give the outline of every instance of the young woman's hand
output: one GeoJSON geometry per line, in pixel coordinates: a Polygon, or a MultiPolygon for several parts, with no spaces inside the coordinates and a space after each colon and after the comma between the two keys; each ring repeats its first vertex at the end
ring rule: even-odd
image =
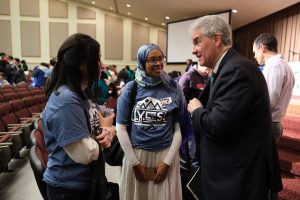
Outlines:
{"type": "Polygon", "coordinates": [[[138,165],[133,167],[133,169],[135,176],[138,181],[144,182],[148,181],[147,177],[146,176],[146,169],[144,165],[142,164],[138,164],[138,165]]]}
{"type": "Polygon", "coordinates": [[[96,136],[96,140],[97,140],[102,148],[109,148],[111,146],[111,142],[112,140],[110,138],[109,133],[106,129],[102,129],[102,132],[98,135],[96,136]]]}
{"type": "Polygon", "coordinates": [[[103,115],[99,112],[98,111],[99,119],[100,127],[110,127],[112,126],[115,115],[115,113],[113,113],[106,117],[102,116],[103,115]]]}
{"type": "Polygon", "coordinates": [[[155,168],[156,168],[156,173],[157,171],[155,178],[154,177],[154,182],[155,184],[159,184],[159,183],[163,182],[166,177],[168,173],[169,166],[163,162],[162,161],[158,163],[155,168]]]}

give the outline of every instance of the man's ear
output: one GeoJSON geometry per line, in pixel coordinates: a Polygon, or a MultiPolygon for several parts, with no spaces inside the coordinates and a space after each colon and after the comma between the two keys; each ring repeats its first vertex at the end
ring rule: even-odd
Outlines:
{"type": "Polygon", "coordinates": [[[267,50],[268,52],[268,47],[267,49],[266,45],[262,44],[260,44],[259,47],[264,54],[267,50]]]}
{"type": "Polygon", "coordinates": [[[222,39],[220,33],[215,33],[214,37],[214,41],[216,45],[217,46],[221,46],[222,42],[222,39]]]}

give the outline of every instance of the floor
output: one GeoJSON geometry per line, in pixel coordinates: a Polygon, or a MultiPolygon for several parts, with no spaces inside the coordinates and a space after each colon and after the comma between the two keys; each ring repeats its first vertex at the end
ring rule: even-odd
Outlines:
{"type": "MultiPolygon", "coordinates": [[[[29,158],[28,156],[29,150],[24,149],[20,152],[23,159],[14,159],[10,162],[9,167],[10,170],[13,170],[13,172],[7,172],[0,174],[0,200],[43,200],[42,196],[41,196],[36,183],[32,170],[30,166],[29,158]]],[[[108,181],[113,182],[117,182],[120,172],[120,167],[113,167],[106,165],[106,174],[108,181]]]]}

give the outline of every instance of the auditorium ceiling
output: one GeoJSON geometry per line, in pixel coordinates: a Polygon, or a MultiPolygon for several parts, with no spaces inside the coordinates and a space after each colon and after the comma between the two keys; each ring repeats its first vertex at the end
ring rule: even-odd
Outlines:
{"type": "Polygon", "coordinates": [[[125,16],[159,26],[165,26],[169,22],[173,22],[205,15],[213,13],[217,13],[229,10],[236,9],[238,13],[232,13],[231,18],[231,23],[233,30],[255,21],[299,2],[299,0],[93,0],[75,0],[75,1],[84,3],[96,7],[101,8],[107,11],[119,14],[120,15],[125,16]],[[170,19],[165,19],[167,15],[170,19]],[[130,7],[126,5],[130,3],[130,7]]]}

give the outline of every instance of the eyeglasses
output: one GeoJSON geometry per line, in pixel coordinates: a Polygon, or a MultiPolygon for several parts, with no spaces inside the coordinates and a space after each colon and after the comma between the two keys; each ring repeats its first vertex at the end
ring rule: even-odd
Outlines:
{"type": "Polygon", "coordinates": [[[158,56],[160,57],[151,57],[145,61],[147,62],[153,65],[154,65],[158,62],[162,63],[163,61],[164,63],[165,58],[162,56],[158,56]]]}

